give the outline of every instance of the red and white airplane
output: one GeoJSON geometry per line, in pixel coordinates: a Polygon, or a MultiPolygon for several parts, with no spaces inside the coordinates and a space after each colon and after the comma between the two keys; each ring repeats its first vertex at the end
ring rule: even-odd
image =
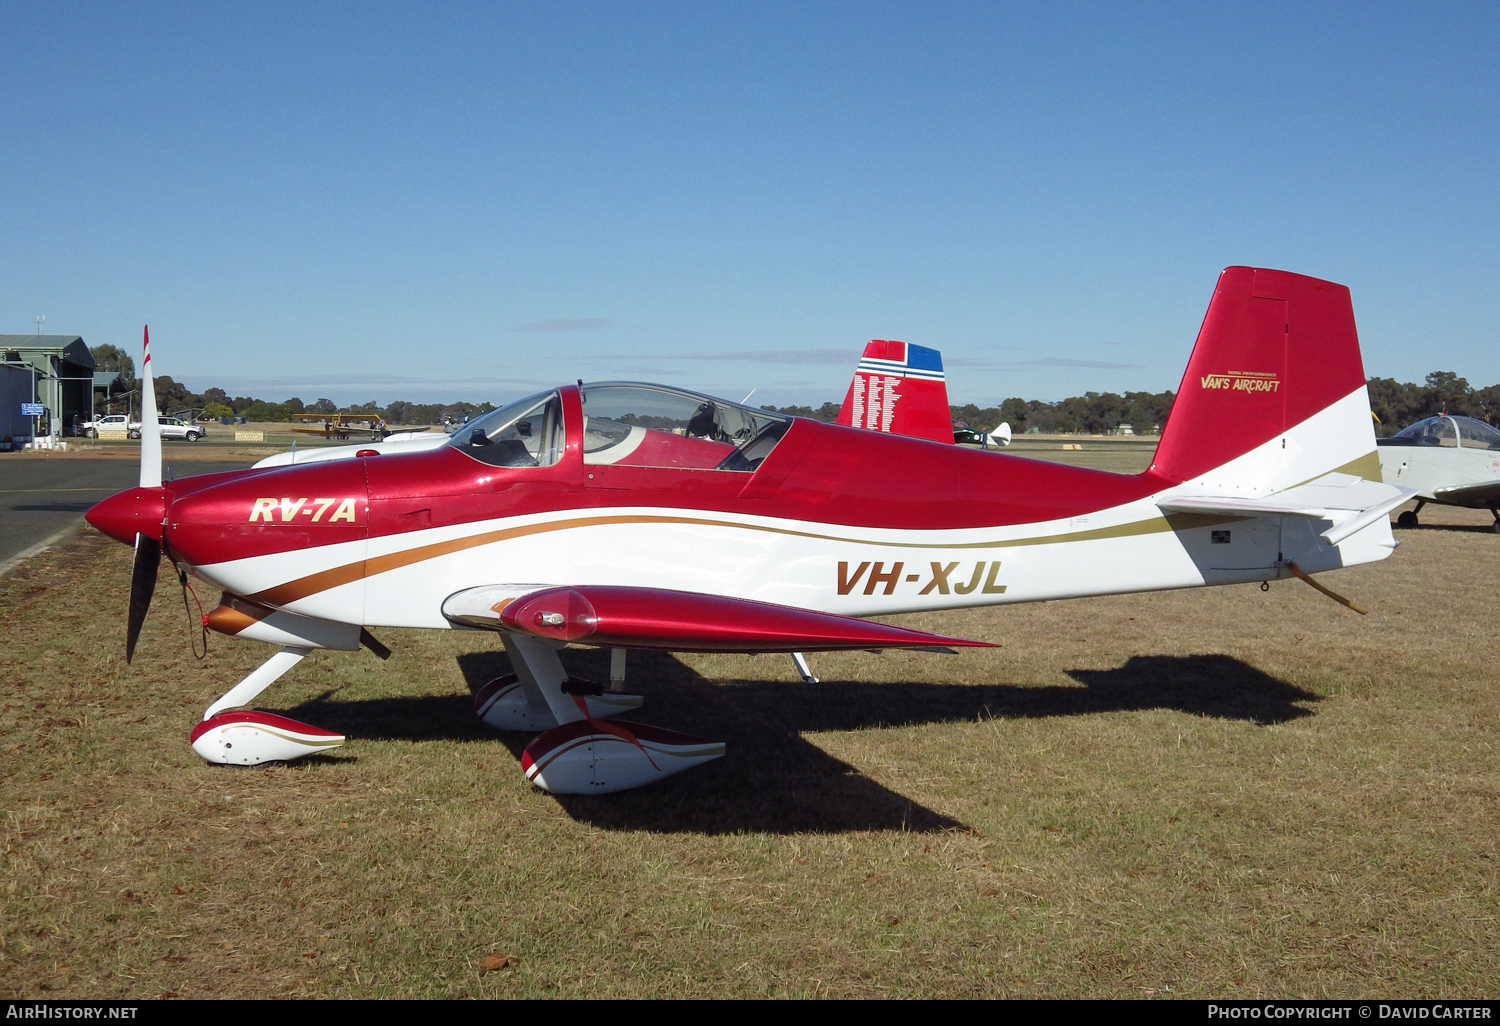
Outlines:
{"type": "MultiPolygon", "coordinates": [[[[216,631],[277,646],[269,660],[209,707],[192,734],[193,749],[211,763],[248,764],[293,759],[344,744],[344,736],[244,706],[315,649],[384,651],[366,628],[478,629],[498,632],[515,671],[477,694],[476,711],[496,728],[539,732],[521,758],[527,778],[552,793],[601,793],[639,786],[724,754],[723,743],[609,718],[643,703],[621,690],[625,649],[801,653],[836,649],[937,648],[980,644],[867,621],[875,615],[1268,580],[1381,560],[1395,549],[1387,514],[1413,493],[1382,483],[1348,289],[1282,271],[1232,267],[1221,275],[1150,469],[1125,476],[953,446],[947,411],[928,396],[901,435],[899,402],[942,380],[916,348],[889,342],[874,358],[843,426],[792,418],[664,386],[616,382],[553,388],[484,415],[437,448],[408,453],[357,448],[353,457],[162,482],[160,434],[143,433],[141,485],[99,503],[86,517],[98,530],[135,547],[126,655],[133,654],[163,552],[177,568],[225,591],[207,622],[216,631]],[[569,643],[613,648],[612,689],[568,676],[557,652],[569,643]]],[[[149,348],[144,358],[144,424],[156,424],[149,348]]]]}

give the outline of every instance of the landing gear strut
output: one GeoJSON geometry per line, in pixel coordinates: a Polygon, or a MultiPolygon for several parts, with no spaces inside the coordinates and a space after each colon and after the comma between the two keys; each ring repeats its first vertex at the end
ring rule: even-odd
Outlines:
{"type": "Polygon", "coordinates": [[[524,749],[521,766],[528,780],[545,791],[561,794],[601,794],[643,786],[724,755],[725,744],[636,723],[611,723],[606,718],[640,707],[643,699],[568,676],[553,646],[543,639],[503,632],[502,639],[516,673],[490,683],[476,695],[476,711],[492,727],[511,730],[543,730],[524,749]]]}

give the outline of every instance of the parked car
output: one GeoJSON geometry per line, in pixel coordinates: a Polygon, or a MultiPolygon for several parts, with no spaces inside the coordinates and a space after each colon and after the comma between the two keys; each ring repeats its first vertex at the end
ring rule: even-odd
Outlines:
{"type": "Polygon", "coordinates": [[[125,431],[128,437],[135,437],[129,433],[136,425],[131,425],[125,415],[109,415],[95,418],[83,427],[84,432],[88,437],[97,439],[102,431],[125,431]]]}
{"type": "MultiPolygon", "coordinates": [[[[182,420],[177,417],[158,417],[161,435],[164,440],[173,439],[195,441],[207,434],[206,428],[202,425],[182,420]]],[[[134,426],[134,432],[131,437],[140,438],[140,425],[138,421],[134,426]]]]}
{"type": "MultiPolygon", "coordinates": [[[[194,442],[208,433],[203,425],[188,422],[172,417],[158,417],[162,439],[176,439],[194,442]]],[[[98,438],[100,430],[125,430],[128,438],[139,439],[141,426],[139,421],[127,421],[126,415],[113,415],[100,418],[89,425],[86,433],[93,438],[98,438]]]]}

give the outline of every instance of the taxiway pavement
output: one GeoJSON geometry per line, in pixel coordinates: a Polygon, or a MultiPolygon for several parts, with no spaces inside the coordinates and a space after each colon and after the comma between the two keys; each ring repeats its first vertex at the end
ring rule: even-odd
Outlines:
{"type": "MultiPolygon", "coordinates": [[[[17,556],[82,522],[83,514],[96,503],[114,493],[133,486],[139,480],[139,467],[134,460],[62,458],[55,459],[9,458],[0,453],[0,573],[17,556]]],[[[215,462],[168,460],[175,478],[248,468],[251,462],[215,462]]]]}

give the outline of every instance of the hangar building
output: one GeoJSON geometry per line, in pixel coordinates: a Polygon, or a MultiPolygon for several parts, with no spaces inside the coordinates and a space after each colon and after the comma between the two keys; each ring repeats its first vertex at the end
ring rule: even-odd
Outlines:
{"type": "MultiPolygon", "coordinates": [[[[6,367],[19,369],[34,379],[36,401],[44,404],[48,414],[38,422],[38,434],[50,433],[68,436],[74,434],[75,417],[79,423],[91,417],[93,400],[93,377],[97,364],[80,336],[0,334],[0,352],[6,367]]],[[[3,419],[8,424],[13,413],[20,413],[18,409],[4,411],[3,419]]],[[[7,373],[8,378],[18,377],[7,373]]]]}

